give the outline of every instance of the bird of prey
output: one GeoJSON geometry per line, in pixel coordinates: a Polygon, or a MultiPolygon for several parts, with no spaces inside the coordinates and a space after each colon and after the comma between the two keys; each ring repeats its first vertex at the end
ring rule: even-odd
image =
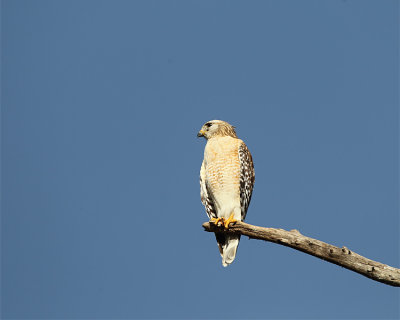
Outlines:
{"type": "MultiPolygon", "coordinates": [[[[207,141],[204,152],[204,157],[200,172],[200,190],[201,200],[205,208],[207,214],[211,222],[219,225],[223,224],[225,228],[229,228],[229,224],[236,221],[244,221],[251,198],[255,179],[254,167],[251,154],[243,141],[238,138],[235,131],[235,127],[224,121],[218,120],[213,120],[205,123],[202,127],[197,136],[204,137],[207,141]]],[[[234,235],[223,233],[215,233],[224,268],[234,261],[240,238],[240,235],[234,235]]]]}

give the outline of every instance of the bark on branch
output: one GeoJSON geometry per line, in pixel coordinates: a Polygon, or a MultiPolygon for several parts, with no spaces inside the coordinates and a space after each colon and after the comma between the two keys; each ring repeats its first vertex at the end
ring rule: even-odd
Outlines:
{"type": "Polygon", "coordinates": [[[252,225],[238,221],[227,229],[217,226],[213,223],[207,222],[203,224],[205,231],[219,233],[219,232],[239,234],[255,239],[263,240],[283,245],[298,250],[316,257],[338,265],[358,273],[371,279],[377,281],[393,286],[400,287],[400,269],[389,266],[366,258],[351,251],[345,247],[340,248],[303,235],[297,230],[285,231],[287,230],[272,228],[266,228],[252,225]]]}

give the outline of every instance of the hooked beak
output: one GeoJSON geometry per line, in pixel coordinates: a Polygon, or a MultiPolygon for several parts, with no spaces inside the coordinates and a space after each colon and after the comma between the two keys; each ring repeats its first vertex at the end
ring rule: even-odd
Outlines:
{"type": "Polygon", "coordinates": [[[204,137],[205,131],[204,130],[200,130],[197,135],[197,137],[204,137]]]}

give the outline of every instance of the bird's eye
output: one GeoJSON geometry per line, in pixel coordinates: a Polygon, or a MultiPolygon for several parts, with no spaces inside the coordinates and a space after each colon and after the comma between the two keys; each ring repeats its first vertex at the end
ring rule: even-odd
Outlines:
{"type": "Polygon", "coordinates": [[[210,127],[212,126],[212,123],[206,123],[205,126],[209,128],[210,127]]]}

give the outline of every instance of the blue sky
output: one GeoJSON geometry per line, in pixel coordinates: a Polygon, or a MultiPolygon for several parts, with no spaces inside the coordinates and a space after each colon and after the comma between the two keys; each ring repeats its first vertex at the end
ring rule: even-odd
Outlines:
{"type": "Polygon", "coordinates": [[[205,142],[195,136],[204,122],[213,119],[223,119],[236,126],[239,137],[245,140],[254,157],[257,180],[247,218],[249,224],[298,230],[306,235],[348,249],[373,259],[399,268],[399,115],[398,76],[399,14],[398,1],[341,0],[225,1],[85,1],[2,0],[1,5],[1,108],[2,132],[1,295],[2,317],[25,319],[154,318],[383,319],[399,318],[399,291],[313,257],[273,244],[242,238],[234,264],[223,269],[214,236],[202,230],[201,225],[207,218],[200,201],[198,178],[205,142]]]}

